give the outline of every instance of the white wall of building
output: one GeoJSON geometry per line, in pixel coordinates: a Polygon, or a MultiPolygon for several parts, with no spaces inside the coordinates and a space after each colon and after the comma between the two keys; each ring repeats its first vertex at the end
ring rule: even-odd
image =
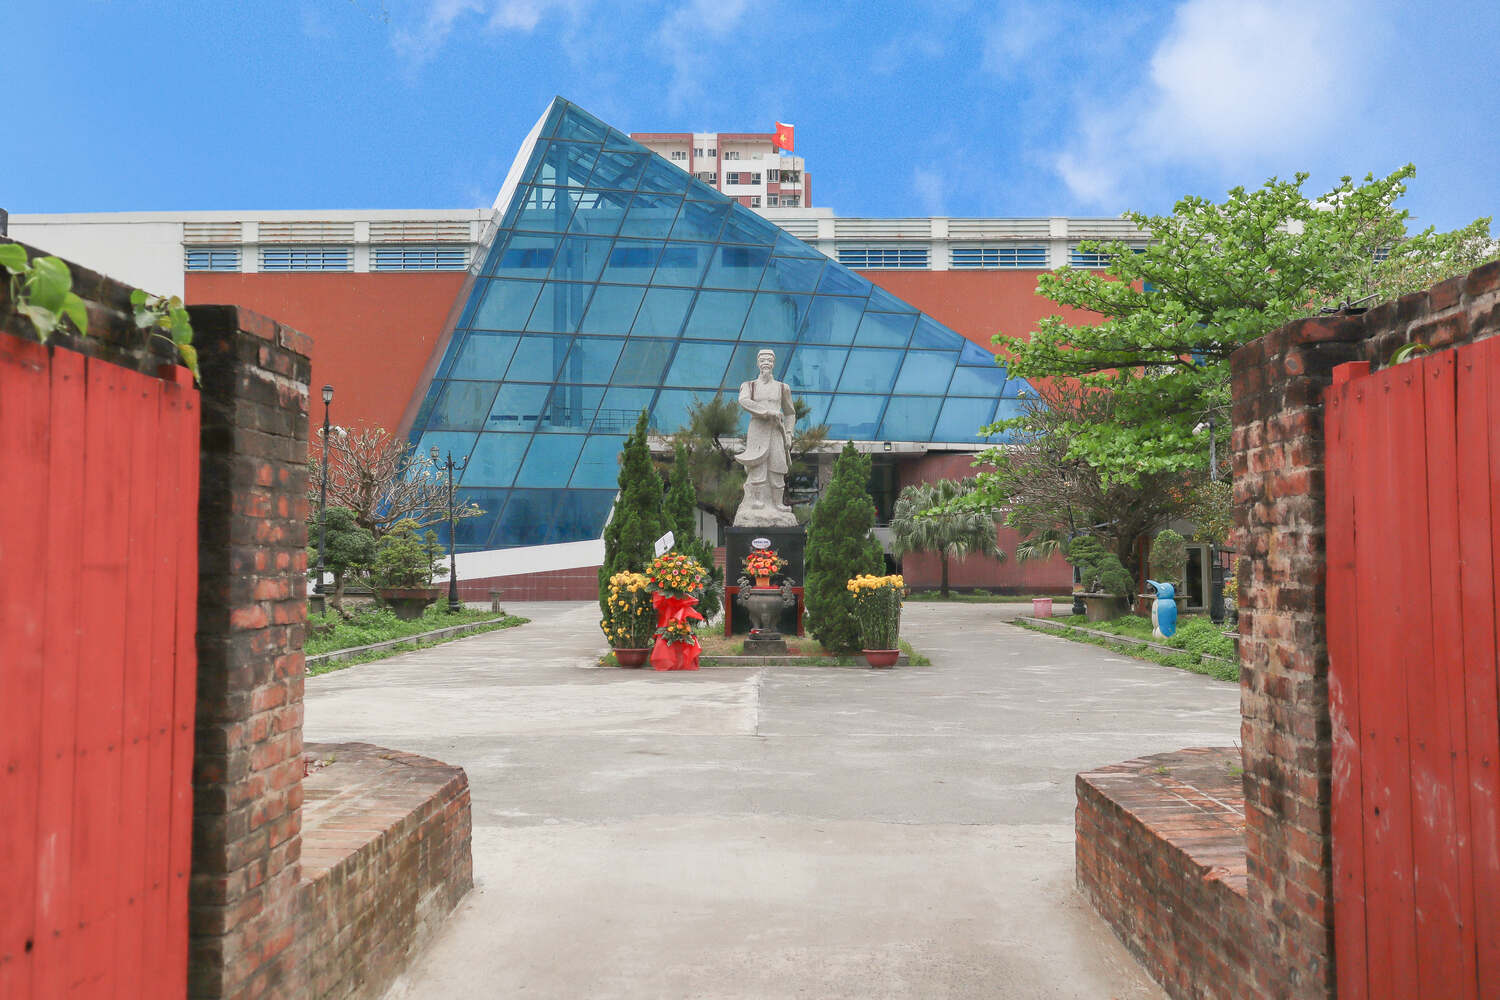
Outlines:
{"type": "Polygon", "coordinates": [[[183,216],[152,213],[100,213],[96,214],[10,215],[9,237],[158,295],[182,295],[184,290],[183,216]]]}

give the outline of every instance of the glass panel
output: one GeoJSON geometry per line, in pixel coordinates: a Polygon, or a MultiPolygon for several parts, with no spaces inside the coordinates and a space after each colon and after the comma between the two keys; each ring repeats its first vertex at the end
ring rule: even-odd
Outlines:
{"type": "Polygon", "coordinates": [[[794,340],[811,301],[811,296],[762,292],[757,294],[741,334],[741,340],[761,342],[785,342],[794,340]]]}
{"type": "Polygon", "coordinates": [[[733,340],[737,338],[752,300],[751,293],[726,291],[706,291],[699,294],[683,334],[684,337],[696,339],[718,339],[733,340]]]}
{"type": "Polygon", "coordinates": [[[729,208],[726,203],[708,204],[700,202],[686,202],[676,220],[671,233],[672,239],[689,240],[714,241],[717,237],[729,208]]]}
{"type": "Polygon", "coordinates": [[[849,351],[843,348],[800,345],[792,356],[786,371],[785,382],[799,393],[806,390],[832,391],[836,388],[849,351]]]}
{"type": "Polygon", "coordinates": [[[484,433],[480,435],[462,479],[467,486],[509,486],[513,480],[530,438],[529,434],[484,433]]]}
{"type": "Polygon", "coordinates": [[[528,451],[516,479],[516,485],[526,487],[560,487],[565,486],[575,464],[585,438],[582,434],[559,434],[553,435],[537,436],[528,451]]]}
{"type": "Polygon", "coordinates": [[[920,316],[911,341],[912,348],[929,349],[954,350],[966,342],[960,335],[925,316],[920,316]]]}
{"type": "Polygon", "coordinates": [[[624,344],[624,340],[582,336],[575,339],[559,376],[559,382],[607,384],[624,344]]]}
{"type": "MultiPolygon", "coordinates": [[[[998,422],[1012,419],[1024,415],[1026,407],[1022,399],[1012,397],[1001,397],[997,402],[996,410],[990,422],[998,422]]],[[[1008,433],[1004,435],[995,436],[997,440],[1008,440],[1012,435],[1008,433]]]]}
{"type": "Polygon", "coordinates": [[[578,208],[568,228],[568,232],[601,235],[615,235],[632,199],[631,195],[626,193],[588,189],[580,194],[578,208]]]}
{"type": "Polygon", "coordinates": [[[544,278],[552,263],[558,244],[558,238],[554,236],[518,234],[512,235],[508,244],[488,270],[488,274],[519,278],[544,278]]]}
{"type": "Polygon", "coordinates": [[[662,192],[679,195],[685,192],[692,178],[687,172],[672,164],[664,161],[656,157],[652,157],[645,169],[639,186],[641,191],[662,192]]]}
{"type": "Polygon", "coordinates": [[[775,252],[778,256],[807,258],[821,261],[828,259],[823,253],[807,244],[785,233],[779,233],[775,245],[775,252]]]}
{"type": "Polygon", "coordinates": [[[560,495],[559,507],[549,535],[552,544],[599,539],[601,535],[614,498],[614,491],[582,490],[571,490],[560,495]]]}
{"type": "Polygon", "coordinates": [[[826,264],[817,290],[822,293],[865,296],[871,288],[870,284],[842,265],[831,261],[826,264]]]}
{"type": "Polygon", "coordinates": [[[718,246],[712,256],[708,271],[702,283],[707,287],[754,289],[759,285],[760,278],[770,254],[769,248],[742,246],[718,246]]]}
{"type": "Polygon", "coordinates": [[[544,286],[526,327],[526,331],[570,333],[576,330],[594,286],[587,284],[549,281],[544,286]]]}
{"type": "Polygon", "coordinates": [[[548,133],[564,139],[592,142],[599,142],[603,140],[608,130],[605,125],[572,104],[565,104],[556,121],[553,131],[548,133]]]}
{"type": "Polygon", "coordinates": [[[446,383],[439,379],[434,379],[429,384],[413,424],[414,429],[420,429],[426,427],[430,420],[432,412],[446,387],[446,383]]]}
{"type": "Polygon", "coordinates": [[[903,397],[898,395],[891,398],[882,422],[879,437],[884,440],[915,442],[927,442],[943,401],[935,397],[903,397]]]}
{"type": "Polygon", "coordinates": [[[595,420],[593,434],[623,434],[632,431],[641,411],[649,409],[656,395],[655,388],[629,388],[616,386],[608,389],[595,420]]]}
{"type": "MultiPolygon", "coordinates": [[[[622,225],[621,236],[654,237],[666,238],[670,232],[681,202],[679,196],[640,193],[636,196],[622,225]]],[[[665,168],[676,172],[676,168],[669,166],[665,168]]]]}
{"type": "Polygon", "coordinates": [[[648,154],[604,151],[600,156],[590,181],[591,188],[606,188],[624,190],[632,190],[637,186],[642,171],[648,158],[648,154]]]}
{"type": "Polygon", "coordinates": [[[569,236],[562,241],[560,251],[556,257],[552,273],[553,279],[589,282],[597,280],[612,246],[611,239],[581,236],[569,236]]]}
{"type": "Polygon", "coordinates": [[[915,323],[916,314],[903,315],[888,313],[866,312],[855,336],[854,343],[861,346],[905,347],[915,323]]]}
{"type": "Polygon", "coordinates": [[[680,344],[667,375],[665,384],[672,386],[691,386],[717,389],[723,378],[735,345],[728,343],[697,343],[685,342],[680,344]]]}
{"type": "Polygon", "coordinates": [[[709,245],[669,243],[664,248],[651,283],[657,285],[672,285],[693,287],[697,285],[715,248],[709,245]]]}
{"type": "Polygon", "coordinates": [[[639,151],[640,145],[631,140],[628,136],[613,129],[609,129],[604,144],[604,149],[608,150],[629,151],[639,151]]]}
{"type": "Polygon", "coordinates": [[[497,381],[503,377],[519,339],[517,335],[501,335],[478,332],[471,332],[467,336],[463,349],[453,367],[456,377],[471,379],[489,379],[497,381]]]}
{"type": "Polygon", "coordinates": [[[800,342],[810,344],[850,344],[862,317],[863,305],[862,300],[841,297],[819,296],[814,298],[800,337],[800,342]]]}
{"type": "Polygon", "coordinates": [[[574,209],[573,197],[577,192],[571,189],[539,186],[532,186],[523,190],[513,210],[514,218],[511,224],[513,229],[546,232],[566,232],[574,209]]]}
{"type": "Polygon", "coordinates": [[[902,360],[901,353],[896,351],[861,349],[851,350],[839,387],[839,392],[867,392],[884,394],[889,392],[902,360]]]}
{"type": "Polygon", "coordinates": [[[992,365],[986,368],[962,367],[955,369],[948,392],[953,395],[966,395],[997,396],[1003,393],[1008,380],[1006,370],[998,366],[992,365]]]}
{"type": "Polygon", "coordinates": [[[687,197],[694,200],[721,204],[725,203],[725,196],[711,187],[695,179],[689,186],[687,197]]]}
{"type": "Polygon", "coordinates": [[[645,294],[631,331],[633,336],[662,336],[675,338],[679,332],[684,318],[692,303],[694,293],[689,289],[651,288],[645,294]]]}
{"type": "Polygon", "coordinates": [[[875,440],[882,410],[886,401],[883,396],[839,395],[833,398],[826,421],[829,426],[829,433],[832,438],[841,439],[875,440]]]}
{"type": "Polygon", "coordinates": [[[499,548],[523,546],[542,544],[548,535],[555,511],[558,493],[554,490],[533,490],[513,490],[501,520],[493,536],[491,544],[499,548]]]}
{"type": "Polygon", "coordinates": [[[995,354],[982,348],[967,339],[961,348],[960,365],[975,365],[989,367],[993,367],[995,362],[995,354]]]}
{"type": "Polygon", "coordinates": [[[580,187],[586,184],[592,171],[600,149],[597,145],[557,141],[548,144],[544,149],[539,163],[531,178],[531,182],[541,184],[580,187]]]}
{"type": "Polygon", "coordinates": [[[544,432],[563,432],[584,433],[589,431],[605,391],[604,386],[560,383],[553,387],[546,414],[538,429],[544,432]]]}
{"type": "Polygon", "coordinates": [[[638,286],[616,286],[602,285],[597,288],[580,328],[581,332],[623,335],[630,330],[645,289],[638,286]]]}
{"type": "Polygon", "coordinates": [[[595,434],[588,439],[583,448],[570,481],[571,487],[616,487],[619,479],[619,456],[625,440],[623,436],[595,434]]]}
{"type": "Polygon", "coordinates": [[[769,246],[775,243],[781,230],[742,206],[732,205],[724,228],[719,238],[722,242],[765,245],[769,246]]]}
{"type": "Polygon", "coordinates": [[[933,395],[940,396],[945,393],[957,359],[957,353],[912,351],[907,356],[895,385],[895,393],[906,395],[933,395]]]}
{"type": "Polygon", "coordinates": [[[803,402],[808,408],[808,417],[798,422],[798,430],[806,430],[825,422],[830,404],[834,397],[830,395],[796,393],[793,402],[803,402]]]}
{"type": "Polygon", "coordinates": [[[717,392],[704,390],[662,390],[652,411],[650,426],[662,434],[675,433],[687,424],[689,410],[695,403],[713,398],[717,392]]]}
{"type": "Polygon", "coordinates": [[[917,313],[916,309],[885,290],[876,286],[871,288],[868,309],[886,312],[909,313],[917,313]]]}
{"type": "Polygon", "coordinates": [[[937,442],[965,442],[979,439],[978,428],[990,422],[996,405],[994,399],[975,399],[952,397],[944,401],[937,423],[930,440],[937,442]]]}
{"type": "MultiPolygon", "coordinates": [[[[428,456],[433,447],[438,447],[440,456],[445,459],[450,452],[455,462],[463,463],[473,447],[477,437],[475,433],[459,432],[429,431],[421,435],[414,452],[419,456],[428,456]]],[[[456,482],[460,484],[463,480],[463,473],[455,471],[456,482]]]]}
{"type": "Polygon", "coordinates": [[[662,247],[661,242],[621,239],[614,245],[600,280],[613,283],[645,284],[649,282],[662,247]]]}
{"type": "Polygon", "coordinates": [[[554,380],[559,366],[566,353],[570,340],[567,336],[532,335],[521,339],[507,373],[507,380],[514,382],[521,381],[549,383],[554,380]]]}
{"type": "Polygon", "coordinates": [[[550,386],[538,385],[506,383],[500,387],[490,411],[486,426],[489,431],[504,432],[533,431],[542,417],[550,386]]]}
{"type": "Polygon", "coordinates": [[[642,385],[655,387],[660,385],[663,372],[671,353],[673,342],[662,340],[648,340],[632,338],[626,343],[612,381],[616,383],[642,385]]]}
{"type": "MultiPolygon", "coordinates": [[[[455,535],[455,550],[460,551],[479,551],[489,548],[489,538],[501,516],[509,491],[501,489],[455,489],[455,503],[476,505],[484,512],[478,516],[458,520],[455,535]]],[[[440,544],[446,547],[447,524],[439,524],[434,527],[440,544]]]]}
{"type": "Polygon", "coordinates": [[[760,286],[762,290],[779,291],[810,292],[816,288],[823,266],[823,261],[807,259],[782,257],[771,258],[762,278],[760,286]]]}
{"type": "Polygon", "coordinates": [[[480,382],[450,381],[446,386],[430,416],[428,426],[433,429],[480,430],[496,391],[495,383],[480,382]]]}
{"type": "Polygon", "coordinates": [[[484,298],[474,317],[473,327],[481,329],[519,331],[523,328],[541,289],[543,283],[502,280],[490,280],[484,294],[484,298]]]}

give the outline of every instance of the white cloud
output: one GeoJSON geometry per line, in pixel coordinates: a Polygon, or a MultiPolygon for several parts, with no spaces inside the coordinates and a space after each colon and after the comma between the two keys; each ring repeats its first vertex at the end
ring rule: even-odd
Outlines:
{"type": "Polygon", "coordinates": [[[393,45],[400,56],[413,66],[420,66],[435,57],[463,19],[471,15],[483,19],[484,30],[499,34],[514,32],[529,34],[546,21],[556,18],[571,31],[593,0],[426,0],[421,5],[421,14],[416,25],[397,29],[393,34],[393,45]]]}
{"type": "Polygon", "coordinates": [[[917,166],[913,168],[911,186],[925,215],[940,216],[945,215],[946,193],[946,182],[939,170],[929,167],[917,166]]]}
{"type": "Polygon", "coordinates": [[[1106,102],[1085,91],[1076,96],[1081,110],[1074,134],[1055,155],[1052,166],[1078,199],[1106,205],[1130,180],[1166,165],[1187,164],[1241,175],[1301,155],[1323,137],[1336,133],[1363,97],[1365,75],[1373,54],[1365,43],[1368,12],[1357,12],[1347,0],[1188,0],[1178,8],[1169,29],[1148,60],[1146,80],[1133,91],[1106,102]]]}
{"type": "Polygon", "coordinates": [[[702,81],[717,79],[712,69],[715,64],[713,59],[705,59],[703,49],[705,42],[723,42],[734,33],[748,7],[748,0],[687,0],[670,11],[661,21],[654,36],[659,49],[659,58],[673,74],[667,92],[672,110],[678,110],[692,97],[699,95],[703,91],[702,81]]]}
{"type": "Polygon", "coordinates": [[[1041,4],[1033,1],[1009,3],[1001,7],[995,20],[984,29],[982,43],[982,69],[1006,76],[1017,75],[1017,70],[1027,61],[1035,58],[1035,49],[1045,43],[1058,31],[1060,11],[1047,9],[1041,4]]]}

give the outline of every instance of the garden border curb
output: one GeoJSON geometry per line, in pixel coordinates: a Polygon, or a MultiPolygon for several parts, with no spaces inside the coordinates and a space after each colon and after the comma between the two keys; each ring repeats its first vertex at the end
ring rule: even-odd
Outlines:
{"type": "Polygon", "coordinates": [[[1106,631],[1085,628],[1053,620],[1022,615],[1013,619],[1017,623],[1026,623],[1042,631],[1051,631],[1059,635],[1070,632],[1118,643],[1136,648],[1146,648],[1165,654],[1196,656],[1199,663],[1217,663],[1238,667],[1238,661],[1203,653],[1194,654],[1191,650],[1183,649],[1106,631]]]}
{"type": "Polygon", "coordinates": [[[438,629],[363,646],[347,648],[305,657],[305,667],[309,670],[315,665],[340,662],[371,652],[402,645],[420,646],[423,639],[457,638],[518,616],[506,614],[496,618],[438,629]]]}

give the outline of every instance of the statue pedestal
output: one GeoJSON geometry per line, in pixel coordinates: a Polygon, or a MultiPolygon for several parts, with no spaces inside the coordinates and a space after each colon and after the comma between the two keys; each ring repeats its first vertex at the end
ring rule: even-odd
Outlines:
{"type": "MultiPolygon", "coordinates": [[[[754,550],[753,541],[760,538],[768,539],[771,548],[787,562],[773,582],[779,583],[782,576],[791,578],[799,596],[797,605],[784,610],[779,621],[781,635],[801,635],[801,589],[805,582],[805,555],[806,531],[801,525],[793,527],[733,526],[725,530],[725,574],[727,587],[734,587],[739,576],[743,575],[744,559],[754,550]]],[[[733,595],[726,590],[725,605],[726,635],[747,633],[750,628],[749,618],[742,608],[733,606],[733,595]]]]}

